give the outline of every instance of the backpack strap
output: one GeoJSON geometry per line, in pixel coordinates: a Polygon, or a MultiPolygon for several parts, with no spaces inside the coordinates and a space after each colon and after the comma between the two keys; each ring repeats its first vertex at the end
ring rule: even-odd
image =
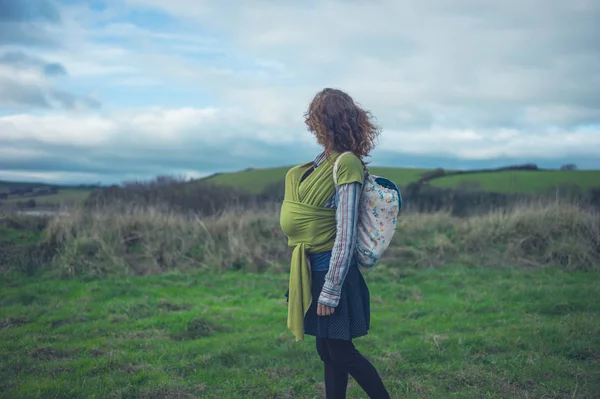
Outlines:
{"type": "Polygon", "coordinates": [[[338,185],[337,180],[337,172],[339,164],[340,159],[346,154],[348,154],[352,152],[348,151],[339,155],[336,160],[334,164],[333,173],[333,178],[335,186],[337,186],[338,185]]]}

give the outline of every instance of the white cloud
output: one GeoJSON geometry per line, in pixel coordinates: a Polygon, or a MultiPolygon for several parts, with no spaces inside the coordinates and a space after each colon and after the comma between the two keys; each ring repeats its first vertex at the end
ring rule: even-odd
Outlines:
{"type": "Polygon", "coordinates": [[[10,107],[14,115],[0,116],[0,146],[34,159],[36,155],[24,152],[28,141],[81,151],[93,165],[105,162],[105,155],[125,164],[130,157],[154,157],[156,165],[187,174],[216,171],[211,157],[243,159],[258,165],[281,159],[282,154],[272,154],[270,145],[291,150],[290,161],[314,155],[297,152],[315,148],[314,139],[304,126],[303,114],[314,93],[326,86],[347,90],[358,102],[371,110],[384,130],[379,149],[399,153],[460,158],[467,160],[506,157],[533,159],[600,157],[600,29],[600,3],[596,1],[512,0],[501,2],[468,0],[405,2],[390,0],[258,1],[249,8],[232,1],[158,0],[115,0],[102,12],[92,11],[83,5],[63,9],[62,24],[48,29],[62,45],[36,50],[39,57],[63,64],[70,75],[64,81],[75,99],[57,96],[58,84],[31,70],[16,70],[0,65],[0,107],[10,107]],[[177,21],[160,28],[141,27],[123,19],[131,9],[142,7],[168,13],[177,21]],[[61,102],[75,104],[70,111],[27,112],[36,101],[52,107],[61,102]],[[84,99],[98,92],[104,110],[84,110],[84,99]],[[15,84],[30,88],[28,106],[18,94],[15,84]],[[183,164],[197,160],[201,165],[183,164]]]}
{"type": "Polygon", "coordinates": [[[0,170],[0,177],[7,181],[22,181],[45,182],[58,182],[66,184],[74,184],[83,182],[92,183],[101,182],[103,176],[99,174],[89,173],[67,172],[48,172],[28,171],[0,170]]]}
{"type": "MultiPolygon", "coordinates": [[[[278,65],[298,78],[303,88],[317,89],[326,85],[334,85],[347,90],[361,102],[377,111],[385,121],[389,114],[402,111],[404,107],[418,106],[427,109],[448,106],[474,114],[482,113],[494,115],[498,107],[504,107],[514,120],[518,120],[526,107],[539,106],[572,107],[576,106],[597,107],[600,85],[597,17],[600,18],[600,4],[592,1],[569,2],[536,0],[497,2],[454,1],[451,6],[443,0],[414,3],[380,0],[376,1],[264,2],[255,7],[233,7],[231,2],[217,2],[130,0],[132,4],[156,7],[168,11],[181,18],[192,19],[235,38],[236,50],[249,52],[278,65]]],[[[266,91],[261,98],[269,104],[282,100],[281,93],[272,90],[268,81],[260,81],[266,91]]],[[[218,91],[235,93],[238,89],[235,85],[221,86],[218,91]]],[[[289,96],[304,94],[307,90],[295,90],[292,86],[289,96]]],[[[284,113],[283,109],[275,109],[273,113],[284,113]]],[[[300,100],[308,101],[305,95],[300,100]]]]}
{"type": "MultiPolygon", "coordinates": [[[[150,108],[100,114],[94,116],[84,115],[63,116],[47,115],[14,115],[0,117],[0,143],[33,142],[65,146],[79,150],[90,150],[111,152],[126,159],[138,148],[166,150],[160,157],[178,156],[167,151],[176,149],[192,156],[203,146],[217,146],[224,142],[230,145],[224,150],[227,156],[251,155],[256,159],[269,155],[268,152],[249,154],[245,140],[257,140],[285,146],[307,145],[315,140],[309,132],[298,130],[288,134],[273,128],[278,126],[279,121],[266,121],[261,125],[256,123],[249,128],[243,128],[243,119],[234,111],[209,108],[204,109],[188,108],[170,109],[150,108]]],[[[594,156],[600,147],[600,128],[567,130],[561,129],[525,130],[494,128],[484,130],[462,129],[449,129],[442,126],[407,131],[399,130],[388,130],[381,136],[380,147],[388,150],[410,154],[427,154],[457,157],[467,159],[482,159],[506,156],[546,158],[569,156],[574,153],[594,156]]],[[[37,156],[38,152],[13,145],[7,152],[16,151],[22,155],[37,156]]]]}

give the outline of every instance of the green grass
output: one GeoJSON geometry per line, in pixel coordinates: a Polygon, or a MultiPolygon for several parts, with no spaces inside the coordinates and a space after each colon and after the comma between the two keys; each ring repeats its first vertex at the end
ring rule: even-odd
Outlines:
{"type": "MultiPolygon", "coordinates": [[[[284,180],[286,174],[290,167],[278,167],[280,168],[258,169],[248,170],[237,172],[220,174],[206,179],[217,184],[234,186],[253,194],[261,194],[268,185],[284,180]]],[[[417,180],[421,174],[427,171],[426,169],[411,169],[374,167],[370,169],[373,174],[384,176],[390,179],[399,185],[404,185],[417,180]]]]}
{"type": "MultiPolygon", "coordinates": [[[[210,273],[206,272],[182,274],[174,273],[149,277],[96,280],[58,280],[42,275],[30,278],[4,274],[0,286],[0,398],[312,398],[323,397],[322,368],[311,337],[298,344],[286,329],[286,309],[283,295],[287,284],[286,274],[210,273]]],[[[565,272],[558,269],[530,270],[503,268],[468,268],[454,265],[436,269],[419,270],[383,265],[365,273],[372,296],[372,329],[370,335],[356,340],[356,345],[377,367],[394,398],[600,398],[600,272],[565,272]]],[[[348,398],[366,397],[352,380],[348,398]]]]}
{"type": "Polygon", "coordinates": [[[234,186],[253,194],[261,194],[267,186],[273,183],[283,180],[289,168],[287,167],[278,167],[280,168],[256,169],[245,170],[239,172],[219,174],[205,179],[216,184],[234,186]]]}
{"type": "MultiPolygon", "coordinates": [[[[595,170],[575,171],[557,171],[507,171],[443,177],[430,181],[434,186],[455,188],[461,186],[463,182],[476,183],[481,190],[504,193],[524,193],[533,194],[549,190],[561,185],[576,185],[585,190],[600,185],[600,171],[595,170]]],[[[219,184],[236,186],[251,193],[261,193],[270,184],[283,180],[289,167],[260,169],[220,174],[206,179],[219,184]]],[[[399,186],[404,186],[412,182],[416,182],[427,169],[416,169],[373,167],[371,173],[389,178],[399,186]]]]}
{"type": "MultiPolygon", "coordinates": [[[[25,202],[31,199],[36,200],[36,208],[53,207],[64,205],[71,206],[81,204],[90,194],[92,190],[85,188],[61,188],[56,194],[52,194],[33,196],[29,195],[29,194],[21,196],[12,196],[7,199],[0,200],[1,203],[8,208],[14,208],[20,202],[25,202]]],[[[38,185],[36,188],[40,188],[38,185]]]]}
{"type": "MultiPolygon", "coordinates": [[[[29,255],[40,241],[43,235],[42,231],[34,231],[23,229],[8,228],[5,226],[0,225],[0,273],[11,265],[18,264],[23,265],[29,255]]],[[[27,267],[22,269],[26,271],[27,267]]]]}
{"type": "Polygon", "coordinates": [[[14,229],[0,226],[0,245],[11,246],[21,246],[26,247],[30,249],[36,246],[39,242],[43,232],[35,232],[22,229],[14,229]]]}
{"type": "Polygon", "coordinates": [[[594,187],[600,186],[600,171],[592,170],[586,170],[583,171],[510,171],[491,173],[483,173],[468,175],[458,175],[438,178],[431,181],[431,185],[442,187],[457,187],[463,182],[476,183],[482,190],[506,193],[518,193],[529,194],[538,193],[562,185],[576,185],[585,190],[594,187]]]}
{"type": "Polygon", "coordinates": [[[40,183],[24,182],[14,182],[0,181],[0,193],[7,192],[9,191],[11,187],[20,188],[47,188],[52,186],[50,185],[40,183]]]}

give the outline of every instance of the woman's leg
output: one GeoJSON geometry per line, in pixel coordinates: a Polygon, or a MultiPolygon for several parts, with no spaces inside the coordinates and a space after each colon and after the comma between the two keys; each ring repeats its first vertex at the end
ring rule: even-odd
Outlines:
{"type": "Polygon", "coordinates": [[[348,381],[348,372],[345,368],[341,368],[332,362],[329,354],[328,343],[328,338],[316,338],[317,351],[324,364],[324,373],[326,396],[327,399],[345,399],[348,381]]]}
{"type": "Polygon", "coordinates": [[[335,366],[336,372],[341,373],[342,370],[350,374],[367,394],[372,399],[389,399],[390,397],[376,369],[355,347],[351,340],[346,340],[326,339],[326,345],[329,361],[335,366]]]}

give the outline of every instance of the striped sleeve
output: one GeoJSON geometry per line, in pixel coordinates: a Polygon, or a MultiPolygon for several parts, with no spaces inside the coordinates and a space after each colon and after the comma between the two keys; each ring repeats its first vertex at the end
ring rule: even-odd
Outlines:
{"type": "Polygon", "coordinates": [[[362,185],[355,182],[356,183],[342,184],[337,187],[337,204],[336,217],[337,231],[328,273],[325,278],[325,282],[319,298],[318,303],[335,308],[339,303],[342,287],[345,278],[353,255],[355,244],[355,236],[357,227],[358,215],[358,208],[362,185]]]}

